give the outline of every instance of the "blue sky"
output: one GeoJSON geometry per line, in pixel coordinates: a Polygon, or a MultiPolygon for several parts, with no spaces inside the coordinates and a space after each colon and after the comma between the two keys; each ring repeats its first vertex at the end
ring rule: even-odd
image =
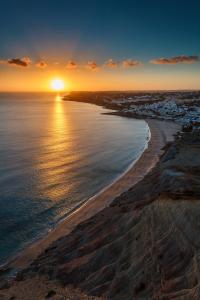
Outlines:
{"type": "MultiPolygon", "coordinates": [[[[0,0],[0,60],[6,59],[27,56],[37,60],[42,59],[64,62],[68,59],[76,59],[80,61],[93,60],[101,63],[110,58],[121,60],[130,58],[139,60],[146,64],[146,72],[155,70],[160,73],[172,70],[171,66],[157,66],[147,63],[151,60],[162,57],[171,57],[183,55],[200,55],[200,20],[199,16],[200,6],[200,1],[195,0],[187,1],[154,1],[139,1],[87,0],[83,1],[53,0],[30,1],[18,0],[0,0]]],[[[199,62],[191,65],[177,65],[173,72],[183,73],[187,71],[199,75],[199,62]]]]}
{"type": "Polygon", "coordinates": [[[94,56],[107,58],[111,56],[117,58],[135,56],[142,59],[148,59],[159,56],[171,56],[185,54],[198,54],[200,51],[200,20],[199,16],[200,6],[200,1],[182,1],[178,0],[174,1],[146,1],[142,0],[138,1],[107,1],[103,0],[97,1],[77,1],[47,0],[38,1],[6,0],[8,1],[0,0],[0,37],[1,43],[0,50],[2,56],[15,55],[20,55],[32,52],[33,56],[39,51],[48,51],[49,46],[58,46],[58,51],[62,53],[71,42],[73,43],[77,54],[81,51],[92,52],[94,56]]]}

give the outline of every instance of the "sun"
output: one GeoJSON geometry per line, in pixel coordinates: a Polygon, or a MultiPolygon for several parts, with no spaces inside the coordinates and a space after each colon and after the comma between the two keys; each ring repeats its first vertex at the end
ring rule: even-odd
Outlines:
{"type": "Polygon", "coordinates": [[[65,88],[65,84],[64,80],[63,80],[60,78],[56,78],[52,80],[51,83],[51,88],[55,91],[63,91],[65,88]]]}

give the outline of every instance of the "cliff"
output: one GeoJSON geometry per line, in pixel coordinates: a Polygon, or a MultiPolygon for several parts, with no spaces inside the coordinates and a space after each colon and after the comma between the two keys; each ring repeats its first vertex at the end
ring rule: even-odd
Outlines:
{"type": "Polygon", "coordinates": [[[117,198],[109,207],[104,209],[93,217],[77,226],[70,234],[56,241],[32,263],[30,267],[19,274],[18,280],[22,281],[40,276],[46,276],[50,280],[58,280],[63,286],[72,285],[80,289],[89,295],[100,296],[113,300],[130,299],[200,299],[200,259],[200,237],[199,233],[200,227],[200,157],[199,153],[200,147],[200,135],[199,130],[182,134],[176,140],[174,144],[170,145],[155,168],[141,181],[134,187],[117,198]]]}

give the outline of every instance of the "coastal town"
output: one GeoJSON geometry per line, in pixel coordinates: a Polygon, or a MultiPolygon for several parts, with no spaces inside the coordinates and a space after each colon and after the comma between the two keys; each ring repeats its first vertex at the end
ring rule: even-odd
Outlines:
{"type": "Polygon", "coordinates": [[[183,1],[179,0],[157,1],[109,0],[0,0],[0,192],[0,300],[200,300],[200,0],[183,1]]]}
{"type": "Polygon", "coordinates": [[[139,93],[133,92],[121,92],[117,93],[107,92],[74,92],[64,97],[64,100],[87,102],[102,105],[107,108],[111,108],[117,111],[117,114],[139,118],[151,118],[155,119],[173,121],[187,129],[191,127],[200,128],[200,91],[180,92],[143,92],[139,93]]]}
{"type": "Polygon", "coordinates": [[[89,103],[102,106],[110,110],[106,114],[145,119],[152,135],[147,148],[141,157],[128,173],[94,199],[88,201],[47,236],[28,248],[1,270],[0,279],[0,295],[3,300],[17,299],[26,300],[60,299],[79,300],[102,300],[106,299],[115,300],[127,300],[174,299],[181,300],[200,299],[200,290],[199,286],[200,276],[198,271],[200,266],[199,258],[200,252],[199,226],[200,172],[199,149],[200,141],[200,92],[157,92],[152,93],[108,92],[73,92],[63,98],[63,100],[89,103]],[[14,276],[9,278],[13,271],[14,276]]]}

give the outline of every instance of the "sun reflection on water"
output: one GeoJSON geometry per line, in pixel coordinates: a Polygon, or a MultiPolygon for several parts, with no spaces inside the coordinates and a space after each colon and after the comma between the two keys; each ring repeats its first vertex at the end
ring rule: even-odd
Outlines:
{"type": "Polygon", "coordinates": [[[62,97],[58,94],[55,98],[56,103],[57,102],[61,102],[62,101],[62,97]]]}
{"type": "Polygon", "coordinates": [[[72,149],[73,147],[73,143],[71,138],[72,130],[72,125],[69,117],[67,111],[66,103],[62,101],[61,96],[57,95],[53,104],[53,108],[50,115],[48,116],[49,120],[48,119],[47,126],[48,134],[44,136],[42,148],[42,152],[39,159],[38,163],[39,175],[39,187],[44,197],[53,201],[58,201],[64,198],[66,198],[71,186],[65,184],[65,177],[68,170],[67,169],[70,163],[74,158],[68,153],[73,153],[72,149]]]}

